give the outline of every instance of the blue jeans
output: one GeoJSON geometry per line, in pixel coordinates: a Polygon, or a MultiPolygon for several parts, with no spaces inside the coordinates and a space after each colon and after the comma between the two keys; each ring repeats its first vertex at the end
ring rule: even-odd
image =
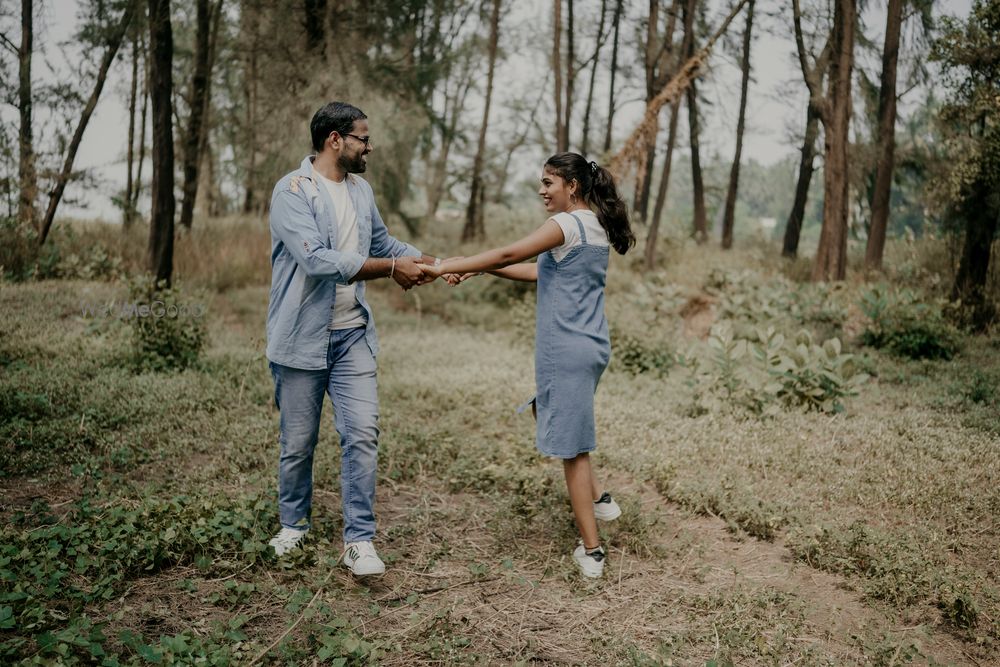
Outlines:
{"type": "Polygon", "coordinates": [[[341,442],[341,491],[344,521],[343,538],[345,542],[372,540],[375,532],[374,504],[379,430],[379,420],[375,359],[365,338],[365,327],[330,332],[325,370],[303,370],[269,362],[275,385],[275,401],[280,413],[279,510],[281,524],[285,527],[302,529],[310,526],[313,482],[312,470],[325,392],[329,395],[334,406],[335,424],[341,442]]]}

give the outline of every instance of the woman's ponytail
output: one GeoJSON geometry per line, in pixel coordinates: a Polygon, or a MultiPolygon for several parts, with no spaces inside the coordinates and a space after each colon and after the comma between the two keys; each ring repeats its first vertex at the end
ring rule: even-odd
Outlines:
{"type": "Polygon", "coordinates": [[[626,204],[620,196],[612,175],[607,169],[591,162],[591,169],[593,173],[592,186],[590,192],[586,194],[586,198],[593,207],[600,223],[608,235],[610,244],[618,253],[623,255],[636,244],[636,240],[631,228],[626,204]]]}

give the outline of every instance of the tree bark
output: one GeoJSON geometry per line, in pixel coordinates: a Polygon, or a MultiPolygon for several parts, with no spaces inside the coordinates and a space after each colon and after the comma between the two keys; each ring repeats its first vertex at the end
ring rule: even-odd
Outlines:
{"type": "Polygon", "coordinates": [[[564,146],[564,150],[570,150],[571,121],[574,93],[575,67],[574,38],[574,0],[567,0],[567,43],[566,66],[565,99],[563,128],[563,137],[560,143],[564,146]]]}
{"type": "Polygon", "coordinates": [[[198,171],[200,163],[202,131],[208,99],[208,90],[210,74],[209,51],[211,13],[208,0],[196,0],[196,35],[194,57],[194,70],[191,85],[189,122],[184,136],[182,201],[179,223],[183,228],[191,229],[198,186],[198,171]]]}
{"type": "Polygon", "coordinates": [[[592,108],[595,84],[600,52],[604,42],[604,29],[606,17],[607,0],[601,0],[601,10],[598,28],[596,36],[596,45],[592,60],[588,91],[583,121],[581,149],[582,154],[587,156],[589,148],[590,120],[592,108]]]}
{"type": "Polygon", "coordinates": [[[133,171],[135,152],[134,148],[135,138],[135,126],[138,89],[139,60],[138,39],[137,31],[133,30],[131,42],[132,50],[132,67],[129,100],[129,118],[127,152],[127,176],[125,193],[123,197],[123,227],[127,229],[131,227],[134,221],[134,212],[131,206],[134,186],[133,179],[133,171]]]}
{"type": "Polygon", "coordinates": [[[33,98],[31,73],[33,50],[33,0],[21,0],[21,39],[18,51],[19,71],[18,101],[19,119],[19,178],[18,219],[21,224],[33,227],[37,224],[37,213],[35,207],[38,191],[38,187],[33,140],[32,110],[33,98]]]}
{"type": "Polygon", "coordinates": [[[436,214],[444,194],[448,171],[448,160],[451,148],[457,132],[458,123],[474,78],[463,70],[462,78],[455,84],[457,89],[449,101],[447,90],[445,94],[446,102],[445,112],[446,116],[446,125],[441,128],[441,144],[437,158],[433,161],[431,178],[428,188],[428,205],[426,217],[433,218],[436,214]]]}
{"type": "MultiPolygon", "coordinates": [[[[700,131],[698,114],[696,82],[692,79],[686,93],[689,127],[694,206],[693,236],[698,243],[704,243],[707,239],[707,219],[704,196],[704,188],[700,161],[699,140],[700,131]]],[[[694,15],[698,0],[688,0],[684,10],[684,25],[687,44],[686,58],[690,59],[695,53],[694,15]]]]}
{"type": "Polygon", "coordinates": [[[736,146],[734,159],[731,170],[724,213],[721,246],[727,249],[732,247],[733,237],[735,206],[737,197],[743,138],[745,127],[745,117],[750,69],[751,34],[755,0],[749,0],[747,19],[743,42],[741,96],[736,136],[736,146]]]}
{"type": "Polygon", "coordinates": [[[798,177],[793,205],[787,220],[783,241],[782,256],[790,258],[796,257],[808,196],[811,180],[814,173],[814,160],[816,152],[816,143],[819,133],[820,117],[811,105],[807,110],[807,119],[800,161],[798,177]]]}
{"type": "Polygon", "coordinates": [[[244,4],[241,13],[241,31],[243,35],[243,43],[248,45],[244,50],[244,91],[246,116],[245,120],[246,136],[245,196],[242,209],[244,213],[252,213],[256,207],[256,159],[257,145],[255,132],[258,76],[257,72],[258,8],[254,7],[252,9],[244,4]],[[245,34],[249,31],[250,35],[245,34]]]}
{"type": "Polygon", "coordinates": [[[700,131],[697,104],[697,96],[696,85],[693,80],[687,91],[687,97],[690,139],[692,175],[694,204],[693,236],[698,243],[704,243],[708,237],[703,178],[700,161],[699,138],[700,131]]]}
{"type": "Polygon", "coordinates": [[[878,114],[878,153],[874,188],[870,202],[871,222],[866,247],[865,267],[869,270],[881,270],[886,239],[894,161],[895,136],[897,64],[902,20],[903,0],[888,0],[886,33],[883,52],[878,114]]]}
{"type": "Polygon", "coordinates": [[[493,0],[493,5],[488,52],[488,65],[487,84],[483,117],[479,135],[476,155],[474,161],[470,197],[466,213],[466,221],[462,235],[462,241],[480,240],[485,237],[484,218],[485,189],[482,179],[483,164],[486,150],[486,140],[493,87],[495,64],[497,55],[501,4],[501,0],[493,0]]]}
{"type": "MultiPolygon", "coordinates": [[[[149,92],[149,68],[148,57],[144,55],[144,64],[142,106],[140,117],[140,122],[138,156],[138,163],[136,167],[136,174],[130,207],[130,210],[137,214],[138,210],[138,199],[142,189],[142,174],[146,153],[146,125],[148,112],[149,92]]],[[[140,50],[145,54],[143,41],[140,35],[140,50]]]]}
{"type": "Polygon", "coordinates": [[[851,107],[851,79],[856,11],[856,0],[836,0],[835,5],[832,43],[833,54],[830,67],[828,102],[824,110],[824,212],[820,240],[812,275],[814,281],[842,280],[846,277],[848,218],[849,213],[848,148],[851,107]]]}
{"type": "Polygon", "coordinates": [[[150,86],[152,108],[152,132],[153,140],[152,155],[153,173],[151,187],[152,199],[150,232],[148,250],[148,266],[158,282],[163,281],[169,286],[172,280],[175,200],[174,195],[174,148],[172,124],[172,58],[173,44],[170,11],[170,0],[148,0],[149,16],[150,86]]]}
{"type": "Polygon", "coordinates": [[[783,242],[782,256],[792,258],[796,257],[811,181],[814,171],[813,163],[816,152],[816,141],[819,135],[819,127],[826,102],[823,92],[823,82],[829,67],[833,35],[832,30],[828,35],[820,55],[811,66],[809,62],[801,24],[801,10],[798,0],[792,0],[794,36],[796,43],[796,50],[804,82],[809,92],[805,132],[794,202],[787,221],[783,242]]]}
{"type": "Polygon", "coordinates": [[[563,87],[561,57],[561,39],[562,29],[561,10],[562,0],[554,0],[553,11],[553,40],[552,65],[555,76],[554,84],[556,127],[556,152],[562,152],[567,150],[567,146],[564,142],[565,134],[563,111],[563,87]]]}
{"type": "Polygon", "coordinates": [[[107,37],[107,46],[101,61],[94,87],[82,111],[73,135],[68,146],[61,171],[57,176],[54,186],[49,196],[48,204],[39,237],[39,246],[45,243],[66,186],[72,175],[72,167],[84,133],[100,97],[109,70],[119,49],[134,13],[134,3],[127,3],[122,17],[117,25],[107,37]]]}
{"type": "Polygon", "coordinates": [[[679,97],[671,106],[671,115],[666,146],[666,151],[656,200],[644,251],[645,266],[647,271],[655,270],[656,261],[656,245],[658,238],[658,232],[666,199],[671,171],[673,153],[676,141],[680,102],[679,97]]]}
{"type": "Polygon", "coordinates": [[[323,54],[325,47],[325,19],[327,8],[327,0],[304,0],[304,17],[303,24],[306,32],[307,46],[309,52],[323,54]]]}
{"type": "MultiPolygon", "coordinates": [[[[657,69],[659,58],[659,8],[660,0],[648,0],[648,15],[645,46],[643,56],[645,91],[645,99],[647,104],[653,99],[658,91],[659,80],[657,69]]],[[[644,163],[644,173],[640,174],[637,180],[633,200],[633,207],[638,223],[644,223],[647,217],[648,207],[655,156],[655,140],[649,143],[644,163]]]]}
{"type": "Polygon", "coordinates": [[[990,199],[997,197],[994,191],[984,184],[977,183],[974,187],[978,191],[968,198],[962,207],[966,224],[962,255],[951,294],[952,300],[961,300],[963,305],[970,307],[973,327],[978,330],[985,330],[994,315],[991,305],[986,297],[986,291],[992,247],[1000,222],[1000,211],[995,204],[990,205],[990,199]]]}
{"type": "Polygon", "coordinates": [[[613,121],[615,110],[615,81],[617,72],[619,39],[620,31],[620,22],[623,5],[624,0],[616,0],[615,11],[613,17],[613,28],[612,57],[610,67],[609,102],[606,129],[603,147],[603,152],[608,152],[611,146],[613,121]]]}

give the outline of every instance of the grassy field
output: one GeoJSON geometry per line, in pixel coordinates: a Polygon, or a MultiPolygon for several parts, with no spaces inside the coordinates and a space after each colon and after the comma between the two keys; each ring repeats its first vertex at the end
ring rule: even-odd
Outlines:
{"type": "MultiPolygon", "coordinates": [[[[0,662],[29,664],[428,664],[807,665],[996,664],[1000,659],[1000,536],[1000,338],[932,329],[957,349],[951,359],[916,359],[870,346],[872,285],[857,281],[833,288],[797,284],[802,265],[778,263],[775,250],[756,243],[728,254],[674,240],[664,247],[664,270],[641,277],[634,257],[613,259],[607,298],[615,355],[598,393],[598,467],[626,513],[602,528],[611,556],[604,580],[582,581],[569,558],[575,533],[559,466],[535,453],[531,420],[512,409],[532,393],[533,291],[484,277],[453,290],[439,283],[404,294],[383,281],[370,289],[383,345],[378,368],[382,409],[378,543],[390,571],[378,582],[358,583],[340,566],[339,451],[328,404],[316,462],[315,528],[306,549],[278,561],[266,546],[276,520],[277,416],[262,341],[268,274],[251,260],[268,247],[263,227],[232,227],[179,241],[181,286],[188,298],[205,306],[207,344],[196,366],[172,373],[136,369],[129,322],[83,313],[82,305],[127,301],[129,288],[121,281],[69,279],[0,284],[0,512],[0,662]]],[[[932,304],[937,289],[935,248],[899,244],[888,280],[917,285],[921,303],[932,304]]],[[[935,322],[935,312],[912,305],[920,322],[935,322]]],[[[494,233],[495,240],[518,232],[513,221],[494,233]]],[[[446,247],[443,234],[425,244],[431,252],[446,247]]],[[[114,241],[125,255],[142,241],[114,241]]]]}

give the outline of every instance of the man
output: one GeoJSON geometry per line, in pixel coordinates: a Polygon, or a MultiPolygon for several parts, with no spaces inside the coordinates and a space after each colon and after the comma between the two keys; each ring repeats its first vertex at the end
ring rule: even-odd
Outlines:
{"type": "Polygon", "coordinates": [[[270,210],[272,280],[267,321],[267,356],[275,385],[275,400],[280,412],[279,505],[281,531],[269,542],[279,556],[298,546],[309,530],[311,514],[313,453],[317,442],[324,392],[331,397],[342,450],[341,489],[344,523],[344,562],[356,576],[380,574],[386,570],[372,543],[375,533],[374,502],[379,429],[375,357],[379,349],[371,310],[365,298],[365,280],[393,278],[404,290],[427,281],[416,264],[439,261],[390,236],[376,206],[371,186],[356,174],[366,171],[366,157],[373,151],[366,114],[348,103],[330,102],[317,111],[309,124],[315,156],[306,156],[299,169],[280,179],[273,191],[270,210]]]}

